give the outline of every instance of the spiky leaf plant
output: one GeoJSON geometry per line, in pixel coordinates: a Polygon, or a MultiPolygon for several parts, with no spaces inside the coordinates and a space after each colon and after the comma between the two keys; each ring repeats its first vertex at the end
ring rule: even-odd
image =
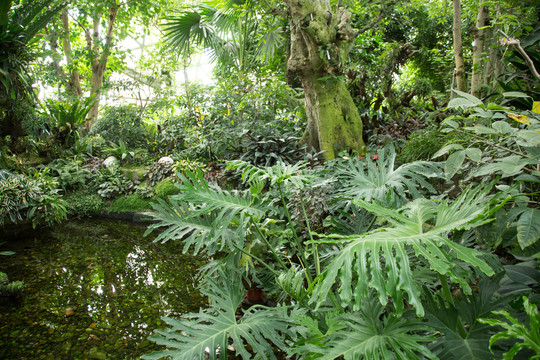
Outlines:
{"type": "Polygon", "coordinates": [[[313,335],[308,343],[300,346],[292,351],[304,355],[305,359],[331,360],[338,358],[350,360],[405,359],[409,360],[420,359],[422,354],[424,359],[436,359],[435,355],[421,343],[433,341],[432,337],[420,335],[420,333],[429,330],[419,319],[399,316],[394,313],[385,314],[384,308],[375,297],[365,300],[359,312],[343,314],[325,320],[329,325],[325,335],[320,331],[317,323],[312,321],[303,321],[313,335]]]}
{"type": "Polygon", "coordinates": [[[273,350],[274,346],[285,351],[284,337],[294,335],[289,328],[289,319],[286,308],[280,307],[270,308],[258,306],[242,312],[237,310],[243,299],[244,290],[239,277],[231,279],[229,273],[221,272],[218,280],[207,279],[209,285],[200,291],[209,298],[211,303],[210,307],[196,314],[185,314],[180,319],[162,318],[171,327],[165,330],[157,330],[155,335],[150,339],[161,345],[166,345],[169,349],[143,356],[142,359],[158,359],[169,356],[172,360],[215,359],[227,359],[227,354],[232,344],[236,357],[245,360],[252,358],[253,354],[257,354],[260,359],[276,359],[273,350]],[[251,352],[245,346],[248,342],[251,352]]]}
{"type": "Polygon", "coordinates": [[[472,292],[466,281],[456,269],[456,261],[462,261],[488,275],[492,275],[495,271],[479,257],[483,254],[474,249],[462,246],[447,238],[451,231],[468,229],[490,222],[486,218],[491,202],[486,200],[492,184],[467,189],[453,203],[447,200],[441,202],[418,199],[397,210],[389,209],[375,203],[357,201],[356,204],[388,220],[392,226],[374,230],[363,235],[343,236],[331,236],[318,242],[339,242],[347,244],[327,267],[322,275],[320,284],[315,288],[311,303],[321,304],[326,299],[329,292],[335,289],[339,295],[344,306],[353,302],[355,309],[359,309],[364,298],[368,296],[370,288],[376,289],[379,300],[384,306],[392,298],[396,310],[400,314],[404,308],[403,298],[406,292],[408,302],[414,306],[418,315],[423,316],[424,310],[420,298],[420,289],[413,276],[411,261],[420,257],[424,258],[433,270],[458,282],[466,293],[472,292]]]}
{"type": "Polygon", "coordinates": [[[427,179],[439,176],[442,172],[436,163],[424,161],[418,161],[402,165],[395,169],[396,152],[393,146],[389,145],[378,151],[378,157],[374,160],[368,157],[361,159],[354,157],[343,163],[338,163],[336,174],[341,189],[341,196],[349,200],[363,200],[367,201],[376,200],[380,202],[387,201],[390,197],[392,200],[397,199],[404,202],[407,197],[414,199],[421,197],[420,188],[433,192],[436,191],[427,179]]]}

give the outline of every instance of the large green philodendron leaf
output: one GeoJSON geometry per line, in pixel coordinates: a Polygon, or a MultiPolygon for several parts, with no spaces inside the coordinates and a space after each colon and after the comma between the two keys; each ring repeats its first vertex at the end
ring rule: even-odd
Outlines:
{"type": "Polygon", "coordinates": [[[340,179],[340,185],[342,185],[344,197],[359,200],[371,201],[373,199],[379,201],[385,201],[390,193],[398,196],[404,198],[406,193],[415,198],[422,197],[418,189],[423,188],[434,193],[436,191],[426,179],[432,177],[439,176],[441,172],[436,163],[421,161],[405,164],[394,170],[396,154],[393,146],[387,146],[378,152],[378,157],[375,161],[370,159],[364,160],[360,160],[355,157],[351,158],[348,162],[340,166],[336,170],[337,177],[340,179]]]}
{"type": "Polygon", "coordinates": [[[488,347],[490,337],[493,333],[493,329],[488,325],[481,323],[480,318],[488,316],[493,310],[500,309],[513,298],[513,294],[503,295],[499,293],[501,283],[504,273],[500,273],[492,278],[485,278],[480,281],[478,287],[478,293],[473,295],[463,295],[452,304],[447,304],[441,297],[434,297],[428,289],[424,290],[426,315],[429,321],[427,325],[437,330],[440,334],[436,341],[430,344],[430,348],[440,359],[457,360],[490,360],[500,358],[500,354],[493,354],[488,347]]]}
{"type": "Polygon", "coordinates": [[[433,338],[417,334],[423,331],[431,330],[418,319],[410,319],[406,317],[402,317],[392,313],[382,316],[384,308],[374,297],[365,301],[360,311],[356,313],[341,315],[330,320],[340,325],[338,326],[328,327],[332,330],[327,332],[324,341],[320,339],[322,335],[317,328],[311,329],[313,325],[308,327],[313,335],[310,343],[301,345],[292,351],[305,355],[307,359],[328,360],[339,358],[347,360],[361,360],[399,359],[408,360],[420,359],[422,354],[424,359],[436,359],[436,356],[421,342],[432,342],[433,338]]]}
{"type": "Polygon", "coordinates": [[[152,205],[155,212],[144,213],[157,222],[149,226],[145,235],[156,229],[166,227],[165,231],[158,235],[154,241],[185,240],[184,253],[193,245],[196,253],[203,249],[210,255],[227,247],[229,251],[233,251],[244,246],[245,233],[248,231],[250,218],[260,219],[272,214],[273,209],[252,195],[249,191],[232,193],[221,189],[216,186],[210,186],[200,171],[196,174],[187,171],[186,176],[178,174],[183,183],[178,185],[181,191],[179,195],[170,197],[169,203],[160,200],[152,205]]]}
{"type": "Polygon", "coordinates": [[[466,280],[461,278],[458,271],[453,272],[454,260],[458,259],[473,266],[489,276],[495,272],[488,264],[479,258],[483,254],[476,250],[462,246],[448,239],[447,234],[452,231],[462,229],[469,229],[491,221],[484,217],[490,203],[486,199],[492,184],[473,189],[469,188],[453,202],[445,201],[441,202],[419,199],[398,210],[387,209],[377,204],[361,201],[355,202],[371,212],[384,217],[392,223],[392,227],[380,229],[365,234],[344,237],[335,235],[319,241],[324,243],[341,242],[348,243],[331,262],[322,274],[320,282],[314,291],[311,303],[323,304],[329,291],[336,290],[344,306],[354,301],[354,309],[359,309],[362,302],[369,294],[370,287],[376,290],[380,303],[385,305],[391,297],[397,312],[401,313],[403,309],[404,292],[408,295],[408,302],[414,306],[418,315],[422,316],[424,311],[420,298],[420,291],[412,273],[409,248],[413,250],[415,255],[425,258],[433,271],[447,276],[460,283],[464,291],[470,293],[470,289],[466,280]]]}
{"type": "Polygon", "coordinates": [[[213,255],[217,251],[222,251],[226,248],[234,250],[236,246],[243,247],[243,237],[237,238],[233,229],[222,230],[218,236],[213,225],[216,217],[215,214],[210,214],[192,217],[185,209],[189,209],[189,204],[185,203],[180,203],[173,199],[168,203],[159,198],[157,203],[153,203],[152,206],[155,211],[144,213],[154,221],[145,232],[145,236],[152,231],[159,228],[166,228],[153,240],[156,242],[165,242],[171,240],[183,240],[184,244],[183,253],[188,252],[189,248],[193,245],[195,255],[202,251],[209,255],[213,255]]]}
{"type": "Polygon", "coordinates": [[[237,309],[243,299],[244,290],[240,277],[231,279],[226,277],[222,271],[219,281],[208,280],[209,289],[200,291],[211,299],[211,307],[196,314],[183,315],[180,319],[162,318],[172,327],[165,330],[156,330],[155,335],[149,338],[158,344],[167,346],[168,349],[143,356],[142,359],[158,359],[169,356],[172,360],[215,359],[226,359],[230,340],[235,347],[236,358],[249,359],[253,356],[246,347],[248,343],[253,353],[258,355],[260,359],[276,359],[273,350],[275,346],[285,351],[284,337],[292,334],[289,328],[290,324],[286,309],[282,307],[271,308],[259,307],[253,307],[243,313],[241,317],[237,320],[237,309]]]}

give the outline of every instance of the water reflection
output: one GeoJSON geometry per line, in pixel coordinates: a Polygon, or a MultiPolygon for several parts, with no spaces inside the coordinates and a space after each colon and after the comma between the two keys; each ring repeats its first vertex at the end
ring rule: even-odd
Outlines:
{"type": "Polygon", "coordinates": [[[155,328],[161,326],[160,316],[197,311],[204,303],[195,287],[197,282],[195,271],[202,263],[202,259],[179,255],[182,245],[177,243],[153,244],[149,238],[142,238],[143,229],[132,225],[97,221],[85,222],[71,222],[45,234],[35,234],[22,242],[10,243],[2,249],[16,251],[17,255],[8,258],[0,266],[0,271],[7,272],[12,280],[23,280],[28,285],[19,304],[0,305],[0,358],[74,359],[92,357],[96,351],[105,353],[107,359],[131,359],[156,347],[145,339],[155,328]]]}

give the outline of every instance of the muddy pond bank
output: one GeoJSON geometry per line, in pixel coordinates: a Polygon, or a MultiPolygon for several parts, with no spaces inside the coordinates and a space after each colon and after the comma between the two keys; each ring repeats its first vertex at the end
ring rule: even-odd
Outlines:
{"type": "Polygon", "coordinates": [[[180,254],[182,247],[180,243],[154,244],[152,236],[142,237],[146,227],[127,222],[100,220],[69,221],[50,229],[19,234],[1,247],[1,251],[15,251],[16,255],[0,257],[0,271],[7,273],[11,281],[22,280],[25,284],[23,291],[15,298],[0,298],[0,359],[134,359],[159,347],[147,339],[155,328],[164,327],[160,317],[195,312],[207,301],[197,291],[197,268],[203,264],[204,259],[180,254]]]}

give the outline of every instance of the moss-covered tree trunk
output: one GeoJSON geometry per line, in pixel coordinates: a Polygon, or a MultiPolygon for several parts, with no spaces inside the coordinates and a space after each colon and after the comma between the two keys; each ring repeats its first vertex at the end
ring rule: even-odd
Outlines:
{"type": "Polygon", "coordinates": [[[308,122],[303,141],[318,150],[324,150],[326,159],[334,158],[337,150],[346,149],[352,149],[360,152],[364,151],[364,143],[362,139],[362,122],[342,76],[343,70],[343,65],[347,59],[355,34],[350,25],[350,17],[345,8],[339,7],[334,12],[327,0],[286,0],[290,18],[291,36],[291,51],[288,63],[288,69],[299,76],[305,91],[305,103],[308,122]]]}

